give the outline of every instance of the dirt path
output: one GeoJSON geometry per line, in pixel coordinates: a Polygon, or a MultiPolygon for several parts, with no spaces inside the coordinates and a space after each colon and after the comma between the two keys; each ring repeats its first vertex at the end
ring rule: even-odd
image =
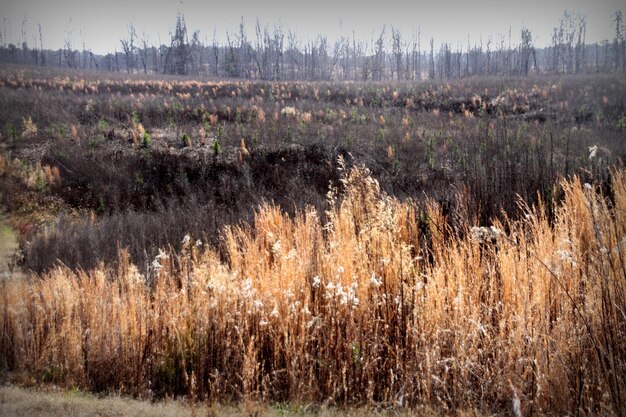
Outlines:
{"type": "Polygon", "coordinates": [[[8,223],[8,217],[4,214],[0,214],[0,277],[10,274],[9,264],[13,255],[18,248],[18,241],[15,233],[11,226],[8,223]]]}

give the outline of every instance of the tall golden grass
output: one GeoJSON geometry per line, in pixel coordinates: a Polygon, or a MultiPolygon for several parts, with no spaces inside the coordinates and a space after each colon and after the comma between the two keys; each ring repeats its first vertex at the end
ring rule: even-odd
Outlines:
{"type": "Polygon", "coordinates": [[[522,413],[625,414],[626,393],[626,171],[614,170],[611,196],[603,196],[577,179],[563,183],[564,197],[551,224],[543,207],[526,208],[526,219],[478,229],[466,218],[466,225],[455,231],[447,227],[441,208],[431,202],[423,211],[417,203],[400,201],[382,194],[376,181],[362,168],[345,171],[340,190],[329,191],[329,210],[322,216],[310,208],[291,218],[272,205],[260,206],[252,225],[226,228],[219,250],[186,238],[182,253],[162,252],[153,263],[151,280],[123,258],[116,270],[104,265],[92,271],[73,272],[62,267],[31,281],[15,279],[2,282],[0,357],[13,378],[24,381],[48,381],[91,390],[106,390],[141,395],[181,395],[213,401],[250,400],[415,406],[428,405],[443,411],[474,409],[490,412],[509,411],[513,400],[520,399],[522,413]]]}

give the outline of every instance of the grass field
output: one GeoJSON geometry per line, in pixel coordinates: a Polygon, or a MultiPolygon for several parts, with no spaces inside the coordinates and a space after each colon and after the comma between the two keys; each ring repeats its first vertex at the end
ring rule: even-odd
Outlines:
{"type": "MultiPolygon", "coordinates": [[[[626,81],[607,75],[554,78],[470,79],[451,83],[385,84],[206,82],[185,79],[111,78],[5,68],[1,77],[3,199],[21,241],[20,266],[38,273],[30,278],[10,278],[2,281],[0,366],[7,381],[28,385],[49,384],[91,392],[130,395],[148,399],[183,398],[196,404],[234,404],[236,414],[244,404],[257,404],[264,412],[281,414],[275,404],[306,404],[307,410],[397,410],[439,413],[516,414],[515,404],[522,414],[625,415],[626,376],[626,180],[622,162],[626,153],[626,81]]],[[[7,387],[2,395],[23,395],[7,387]]]]}
{"type": "MultiPolygon", "coordinates": [[[[235,406],[209,405],[181,400],[175,401],[140,401],[117,396],[95,396],[75,389],[66,391],[50,389],[44,390],[30,389],[2,386],[0,390],[0,416],[54,417],[60,416],[77,417],[85,416],[116,417],[120,416],[135,417],[219,417],[286,417],[290,416],[307,417],[311,416],[324,417],[353,417],[366,415],[379,417],[394,416],[400,417],[407,416],[436,416],[432,410],[421,409],[412,411],[399,409],[385,410],[378,410],[370,408],[357,408],[341,410],[309,405],[301,406],[286,404],[278,404],[271,406],[256,403],[242,404],[235,406]]],[[[467,413],[468,416],[477,414],[467,413]]]]}

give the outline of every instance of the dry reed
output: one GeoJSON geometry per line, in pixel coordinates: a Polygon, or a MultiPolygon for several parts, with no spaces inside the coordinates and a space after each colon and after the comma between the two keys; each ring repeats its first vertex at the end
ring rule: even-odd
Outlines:
{"type": "Polygon", "coordinates": [[[398,406],[429,406],[445,412],[473,409],[491,413],[511,410],[512,401],[519,405],[522,413],[623,414],[626,391],[626,220],[626,171],[613,171],[612,196],[605,197],[577,179],[563,183],[564,200],[556,209],[554,224],[548,221],[543,207],[527,208],[525,220],[492,225],[488,233],[472,233],[470,220],[460,233],[448,229],[440,207],[431,203],[425,208],[385,196],[365,169],[355,168],[344,174],[340,190],[330,190],[326,225],[312,208],[291,218],[272,205],[259,207],[253,225],[226,228],[219,251],[186,237],[181,254],[164,251],[152,263],[153,276],[149,281],[126,259],[114,270],[105,266],[83,273],[60,268],[32,281],[15,279],[2,282],[0,310],[0,358],[15,380],[46,381],[93,390],[157,396],[181,395],[213,401],[250,400],[398,406]]]}

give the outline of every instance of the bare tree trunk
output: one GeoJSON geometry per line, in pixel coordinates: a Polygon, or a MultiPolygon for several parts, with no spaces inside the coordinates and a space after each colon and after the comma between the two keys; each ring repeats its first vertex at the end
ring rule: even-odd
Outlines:
{"type": "Polygon", "coordinates": [[[353,58],[354,70],[354,80],[358,79],[358,63],[357,44],[356,37],[354,31],[353,32],[353,50],[354,54],[353,58]]]}
{"type": "Polygon", "coordinates": [[[374,80],[377,81],[381,81],[383,76],[384,70],[384,39],[385,27],[383,26],[381,33],[376,43],[375,57],[375,61],[374,80]]]}
{"type": "Polygon", "coordinates": [[[430,58],[429,79],[431,79],[431,80],[435,78],[435,72],[434,51],[434,38],[431,37],[430,44],[430,58]]]}
{"type": "Polygon", "coordinates": [[[217,77],[219,76],[218,66],[219,54],[219,49],[216,37],[216,35],[215,31],[214,31],[212,43],[212,48],[214,63],[214,76],[217,77]]]}
{"type": "MultiPolygon", "coordinates": [[[[624,36],[622,32],[623,31],[622,24],[623,17],[622,13],[619,9],[618,11],[614,13],[615,30],[614,49],[614,58],[615,72],[617,72],[619,65],[620,52],[619,50],[620,40],[622,40],[622,45],[624,41],[624,36]]],[[[622,52],[622,61],[624,61],[624,52],[622,52]]],[[[626,63],[623,63],[623,66],[626,66],[626,63]]]]}
{"type": "Polygon", "coordinates": [[[417,69],[418,79],[421,80],[422,76],[421,74],[422,70],[421,61],[422,57],[421,44],[421,30],[418,26],[418,30],[417,43],[418,41],[417,48],[417,58],[418,60],[417,65],[417,69]]]}
{"type": "MultiPolygon", "coordinates": [[[[392,27],[392,52],[395,59],[395,64],[394,62],[395,67],[396,79],[401,80],[403,75],[402,62],[402,42],[401,35],[400,31],[392,27]]],[[[392,67],[392,79],[393,77],[393,73],[394,69],[392,67]]]]}
{"type": "Polygon", "coordinates": [[[471,51],[470,37],[468,33],[467,41],[467,45],[465,65],[465,76],[469,76],[470,74],[470,64],[469,66],[470,60],[470,49],[471,51]]]}
{"type": "MultiPolygon", "coordinates": [[[[490,38],[487,42],[487,49],[486,54],[487,52],[486,66],[486,74],[489,75],[490,75],[491,69],[491,52],[490,48],[491,44],[491,40],[490,38]]],[[[483,72],[483,74],[484,76],[485,72],[483,72]]]]}
{"type": "Polygon", "coordinates": [[[43,40],[41,24],[38,24],[39,39],[40,45],[40,52],[41,56],[39,61],[42,67],[46,65],[45,55],[45,51],[43,47],[43,40]]]}

